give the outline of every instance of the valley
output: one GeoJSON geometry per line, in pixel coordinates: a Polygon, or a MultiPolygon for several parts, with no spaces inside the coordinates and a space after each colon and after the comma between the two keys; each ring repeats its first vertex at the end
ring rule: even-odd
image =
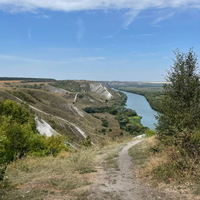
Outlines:
{"type": "MultiPolygon", "coordinates": [[[[162,91],[160,83],[105,83],[90,81],[64,80],[60,81],[38,80],[25,79],[27,80],[1,80],[0,85],[0,93],[3,112],[10,112],[12,116],[18,115],[19,123],[27,115],[32,121],[28,122],[32,127],[35,133],[31,137],[29,147],[24,151],[18,153],[18,158],[13,153],[13,159],[8,162],[2,162],[0,170],[0,197],[5,200],[24,199],[43,199],[84,200],[89,199],[93,200],[110,199],[126,200],[133,199],[181,199],[198,198],[192,191],[198,190],[197,184],[188,189],[184,184],[180,185],[182,192],[180,196],[178,186],[161,183],[159,179],[151,175],[156,172],[152,171],[163,163],[158,160],[160,156],[167,160],[166,155],[152,153],[158,142],[155,136],[156,132],[148,128],[154,129],[154,116],[156,112],[149,107],[155,108],[151,102],[158,103],[162,97],[162,91]],[[17,104],[22,111],[15,111],[17,104]]],[[[29,131],[24,124],[23,133],[27,138],[29,131]]],[[[0,140],[6,150],[7,144],[1,136],[0,140]]],[[[5,126],[9,121],[9,116],[2,128],[6,131],[5,126]]],[[[17,138],[20,149],[22,138],[17,138]]],[[[2,115],[2,120],[6,116],[2,115]]]]}
{"type": "Polygon", "coordinates": [[[144,96],[147,100],[152,108],[154,110],[162,113],[161,101],[162,99],[163,94],[162,87],[165,82],[131,82],[115,81],[111,81],[105,82],[101,82],[109,87],[117,89],[123,91],[138,94],[144,96]]]}
{"type": "MultiPolygon", "coordinates": [[[[69,142],[78,145],[89,135],[94,144],[99,140],[104,140],[104,136],[106,135],[110,137],[120,137],[123,135],[128,135],[129,130],[124,127],[130,122],[126,121],[120,125],[120,120],[123,121],[123,112],[128,112],[128,109],[123,108],[126,102],[125,96],[111,89],[106,87],[100,83],[89,81],[73,81],[69,80],[63,81],[56,81],[45,79],[41,79],[41,82],[34,82],[39,80],[38,79],[14,80],[3,80],[7,78],[4,78],[0,84],[0,95],[2,99],[9,99],[19,103],[26,102],[35,113],[38,119],[40,119],[35,121],[41,135],[45,129],[48,135],[54,132],[66,136],[69,142]],[[85,111],[89,107],[104,109],[104,111],[93,113],[85,111]],[[116,116],[120,109],[120,119],[116,120],[116,116]],[[112,107],[112,111],[107,110],[112,107]],[[107,124],[102,126],[103,122],[107,124]],[[121,103],[116,103],[121,101],[121,103]]],[[[132,123],[141,128],[140,120],[132,123]]],[[[130,112],[129,117],[132,115],[130,112]]],[[[135,112],[134,115],[138,115],[135,112]]]]}
{"type": "Polygon", "coordinates": [[[200,0],[82,0],[0,0],[0,146],[0,200],[200,200],[200,71],[199,64],[200,0]]]}

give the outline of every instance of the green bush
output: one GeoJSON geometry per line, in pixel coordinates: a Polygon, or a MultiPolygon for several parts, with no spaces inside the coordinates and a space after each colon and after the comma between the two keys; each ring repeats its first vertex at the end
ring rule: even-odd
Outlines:
{"type": "Polygon", "coordinates": [[[82,142],[82,146],[89,147],[93,144],[92,143],[90,137],[91,136],[87,136],[85,140],[85,141],[82,142]]]}
{"type": "Polygon", "coordinates": [[[155,130],[149,129],[144,132],[146,138],[147,137],[151,137],[155,135],[156,135],[156,134],[155,130]]]}
{"type": "Polygon", "coordinates": [[[34,115],[30,111],[26,104],[22,104],[20,105],[10,100],[0,101],[0,122],[1,120],[0,129],[0,177],[2,177],[5,170],[7,164],[12,161],[16,158],[20,158],[29,154],[39,156],[43,156],[51,154],[55,156],[62,150],[69,150],[69,148],[64,144],[64,140],[61,136],[53,135],[50,137],[39,135],[36,129],[35,119],[34,115]]]}
{"type": "Polygon", "coordinates": [[[102,129],[101,132],[102,133],[106,133],[106,129],[102,129]]]}
{"type": "Polygon", "coordinates": [[[104,119],[102,119],[102,126],[107,127],[108,127],[108,121],[104,119]]]}

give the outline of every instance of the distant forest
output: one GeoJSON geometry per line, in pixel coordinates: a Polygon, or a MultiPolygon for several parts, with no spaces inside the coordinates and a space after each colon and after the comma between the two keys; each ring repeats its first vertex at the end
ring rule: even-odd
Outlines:
{"type": "Polygon", "coordinates": [[[30,82],[52,82],[56,81],[55,79],[47,78],[27,78],[13,77],[0,77],[0,81],[13,81],[11,80],[15,81],[30,82]]]}

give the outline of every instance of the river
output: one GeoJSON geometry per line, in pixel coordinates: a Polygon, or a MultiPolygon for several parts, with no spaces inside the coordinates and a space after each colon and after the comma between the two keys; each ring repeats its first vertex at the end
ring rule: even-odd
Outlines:
{"type": "Polygon", "coordinates": [[[157,112],[154,110],[153,110],[144,96],[132,93],[121,91],[122,92],[126,94],[128,98],[126,104],[128,105],[125,107],[130,108],[136,111],[138,115],[142,117],[141,124],[142,122],[143,126],[147,127],[151,129],[155,129],[155,125],[153,125],[157,123],[157,120],[155,119],[155,115],[157,115],[157,112]]]}

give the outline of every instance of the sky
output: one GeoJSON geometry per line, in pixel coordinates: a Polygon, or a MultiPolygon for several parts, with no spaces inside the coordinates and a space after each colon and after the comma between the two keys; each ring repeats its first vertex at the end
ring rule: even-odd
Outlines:
{"type": "Polygon", "coordinates": [[[163,81],[167,71],[173,63],[172,58],[174,58],[173,52],[177,47],[183,52],[188,52],[190,47],[194,47],[197,56],[200,55],[200,0],[89,0],[0,0],[0,77],[37,77],[61,79],[92,80],[123,81],[163,81]]]}

